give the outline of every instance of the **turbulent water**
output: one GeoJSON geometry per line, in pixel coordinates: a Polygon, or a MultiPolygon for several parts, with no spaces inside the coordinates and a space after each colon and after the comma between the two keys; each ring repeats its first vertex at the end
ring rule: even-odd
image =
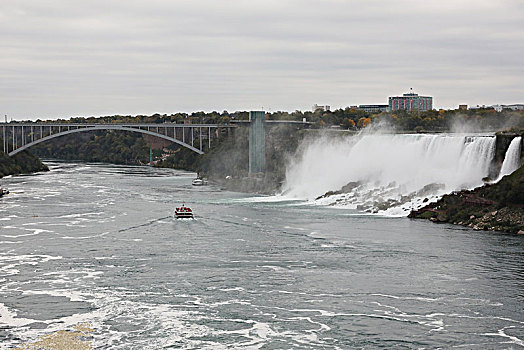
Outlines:
{"type": "Polygon", "coordinates": [[[321,138],[304,145],[300,158],[288,169],[283,195],[286,197],[315,200],[317,204],[332,205],[394,216],[404,216],[414,209],[418,209],[428,201],[435,201],[444,194],[457,190],[474,188],[483,184],[482,178],[488,176],[495,149],[495,136],[439,135],[415,135],[363,134],[357,136],[340,139],[321,138]],[[338,191],[345,186],[343,193],[324,195],[327,191],[338,191]]]}
{"type": "Polygon", "coordinates": [[[521,149],[522,137],[515,137],[511,142],[506,153],[502,166],[500,171],[499,180],[504,176],[508,175],[512,173],[520,167],[521,149]]]}
{"type": "Polygon", "coordinates": [[[456,227],[406,219],[361,215],[350,209],[339,209],[225,192],[213,186],[191,187],[194,174],[138,167],[53,163],[49,173],[1,179],[12,192],[0,200],[0,342],[3,350],[40,343],[60,337],[79,337],[95,349],[376,349],[434,349],[438,348],[493,349],[523,348],[524,344],[524,236],[481,233],[456,227]],[[173,208],[184,201],[195,210],[196,220],[174,220],[173,208]]]}

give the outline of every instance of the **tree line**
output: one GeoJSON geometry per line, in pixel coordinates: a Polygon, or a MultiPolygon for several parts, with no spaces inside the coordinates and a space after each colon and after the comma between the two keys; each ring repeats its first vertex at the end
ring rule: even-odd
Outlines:
{"type": "Polygon", "coordinates": [[[49,171],[48,167],[42,163],[40,159],[36,157],[32,154],[27,151],[23,151],[19,153],[12,157],[10,157],[4,152],[0,151],[0,178],[5,176],[12,175],[30,173],[41,171],[49,171]]]}
{"type": "MultiPolygon", "coordinates": [[[[491,108],[484,108],[465,110],[430,110],[421,112],[401,110],[390,112],[373,113],[355,108],[346,107],[330,111],[318,110],[314,112],[297,110],[292,112],[282,111],[266,112],[268,120],[287,120],[300,121],[305,120],[311,123],[313,128],[336,127],[344,129],[357,130],[371,125],[386,123],[400,131],[407,132],[439,132],[452,130],[456,125],[467,124],[480,130],[489,131],[495,131],[510,127],[524,127],[524,111],[505,110],[498,112],[491,108]]],[[[220,112],[215,111],[209,112],[200,111],[191,113],[183,113],[143,115],[119,115],[96,117],[73,117],[69,119],[59,119],[51,121],[36,120],[37,122],[82,123],[175,123],[180,124],[186,123],[201,124],[227,124],[235,120],[249,120],[249,113],[245,111],[230,112],[226,111],[220,112]]]]}

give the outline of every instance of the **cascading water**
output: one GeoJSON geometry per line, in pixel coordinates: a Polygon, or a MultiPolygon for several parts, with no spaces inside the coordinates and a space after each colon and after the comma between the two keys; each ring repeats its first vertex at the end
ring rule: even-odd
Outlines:
{"type": "Polygon", "coordinates": [[[515,137],[510,144],[506,152],[505,156],[500,172],[497,182],[503,177],[512,173],[520,167],[521,150],[521,146],[522,138],[520,137],[515,137]]]}
{"type": "Polygon", "coordinates": [[[487,176],[495,151],[495,136],[438,135],[407,135],[367,134],[336,140],[321,138],[302,146],[300,157],[288,167],[282,196],[313,201],[318,204],[341,206],[368,212],[394,216],[405,216],[411,211],[439,198],[444,194],[457,190],[473,188],[483,184],[483,178],[487,176]]]}

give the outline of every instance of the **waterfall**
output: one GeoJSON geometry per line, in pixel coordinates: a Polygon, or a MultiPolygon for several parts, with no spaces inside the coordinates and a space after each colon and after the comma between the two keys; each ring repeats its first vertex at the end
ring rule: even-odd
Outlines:
{"type": "Polygon", "coordinates": [[[500,172],[497,182],[503,177],[512,173],[520,167],[521,149],[521,145],[522,137],[515,137],[511,142],[506,152],[505,156],[500,172]]]}
{"type": "Polygon", "coordinates": [[[435,201],[444,194],[457,190],[474,188],[483,184],[483,178],[489,175],[489,169],[495,153],[495,136],[474,136],[443,134],[439,135],[406,135],[368,134],[336,139],[320,138],[303,145],[296,159],[288,166],[282,196],[308,200],[321,205],[334,205],[374,213],[396,216],[407,215],[411,209],[417,209],[431,201],[435,201]],[[332,193],[327,191],[339,191],[332,193]]]}

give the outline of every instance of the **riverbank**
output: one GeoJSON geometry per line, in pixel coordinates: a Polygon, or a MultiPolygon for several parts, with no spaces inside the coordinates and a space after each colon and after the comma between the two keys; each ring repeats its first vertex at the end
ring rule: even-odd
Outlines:
{"type": "Polygon", "coordinates": [[[49,169],[40,159],[29,152],[25,151],[19,153],[12,157],[10,157],[4,152],[0,151],[0,178],[10,175],[25,174],[33,173],[41,171],[49,171],[49,169]]]}
{"type": "Polygon", "coordinates": [[[488,184],[470,191],[462,191],[446,195],[438,201],[410,213],[408,218],[425,219],[438,223],[449,223],[468,227],[478,230],[500,231],[509,233],[524,234],[524,166],[510,175],[506,176],[496,184],[488,184]]]}

